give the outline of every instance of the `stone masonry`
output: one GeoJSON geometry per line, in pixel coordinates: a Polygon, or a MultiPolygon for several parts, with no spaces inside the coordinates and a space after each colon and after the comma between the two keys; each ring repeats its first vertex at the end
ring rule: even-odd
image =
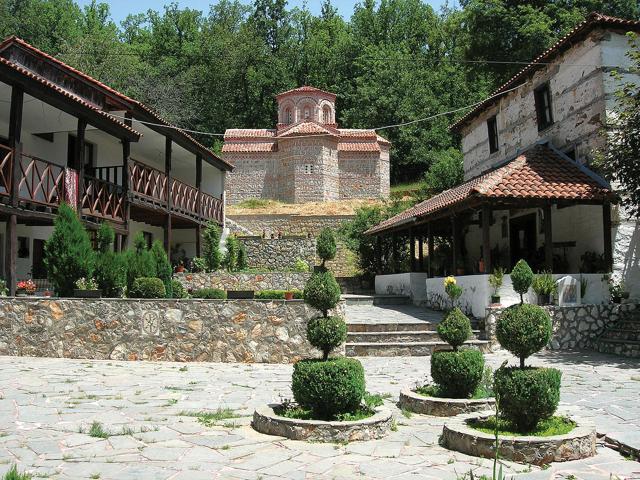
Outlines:
{"type": "MultiPolygon", "coordinates": [[[[306,321],[320,314],[300,301],[280,301],[168,300],[11,298],[0,299],[0,355],[37,356],[96,359],[282,363],[291,363],[301,358],[320,355],[306,340],[306,321]]],[[[344,304],[339,304],[335,313],[344,316],[344,304]]],[[[336,352],[343,354],[344,347],[336,352]]]]}
{"type": "Polygon", "coordinates": [[[287,272],[242,273],[234,273],[223,271],[210,273],[178,273],[174,274],[174,279],[180,281],[187,290],[193,290],[203,288],[213,288],[227,290],[251,290],[255,291],[264,290],[278,290],[293,289],[302,290],[311,273],[287,272]]]}

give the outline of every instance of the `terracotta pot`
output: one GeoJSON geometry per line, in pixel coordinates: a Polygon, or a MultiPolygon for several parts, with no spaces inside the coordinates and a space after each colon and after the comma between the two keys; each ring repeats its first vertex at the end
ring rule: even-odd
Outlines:
{"type": "Polygon", "coordinates": [[[285,300],[289,301],[292,300],[293,300],[294,294],[294,292],[290,291],[286,291],[284,294],[285,300]]]}
{"type": "Polygon", "coordinates": [[[176,271],[177,273],[181,273],[184,272],[185,268],[185,267],[181,265],[176,267],[176,271]]]}
{"type": "Polygon", "coordinates": [[[496,295],[492,295],[491,298],[491,304],[500,304],[501,300],[501,297],[496,295]]]}

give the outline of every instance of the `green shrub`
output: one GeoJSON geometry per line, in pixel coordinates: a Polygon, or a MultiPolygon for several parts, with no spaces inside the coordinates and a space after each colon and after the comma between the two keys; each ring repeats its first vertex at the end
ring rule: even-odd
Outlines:
{"type": "Polygon", "coordinates": [[[164,284],[161,279],[154,277],[140,277],[134,280],[132,287],[127,294],[131,298],[166,298],[166,290],[164,284]]]}
{"type": "Polygon", "coordinates": [[[502,367],[496,371],[495,376],[494,389],[499,401],[501,415],[510,421],[518,431],[525,433],[534,429],[539,421],[551,417],[556,411],[560,397],[561,373],[558,369],[544,368],[530,368],[502,367]]]}
{"type": "Polygon", "coordinates": [[[360,362],[351,358],[336,358],[325,361],[317,359],[307,359],[297,362],[294,366],[292,381],[292,392],[297,403],[301,406],[313,410],[314,418],[323,419],[332,419],[337,415],[354,411],[360,406],[365,390],[365,381],[364,370],[360,362]]]}
{"type": "Polygon", "coordinates": [[[531,287],[537,295],[554,295],[557,291],[557,286],[556,282],[551,273],[547,272],[542,272],[542,273],[535,275],[532,281],[531,287]]]}
{"type": "Polygon", "coordinates": [[[224,263],[227,270],[231,272],[237,271],[237,266],[238,254],[240,247],[240,243],[236,237],[232,235],[227,237],[225,245],[226,245],[226,254],[224,259],[224,263]]]}
{"type": "Polygon", "coordinates": [[[171,280],[172,290],[172,294],[171,298],[178,299],[183,299],[188,297],[187,291],[186,290],[180,281],[176,280],[171,280]]]}
{"type": "Polygon", "coordinates": [[[248,261],[246,247],[244,243],[238,240],[238,249],[236,263],[236,270],[239,271],[246,270],[248,267],[248,261]]]}
{"type": "Polygon", "coordinates": [[[324,317],[328,316],[328,311],[334,308],[338,303],[340,299],[341,290],[335,278],[331,272],[325,270],[313,273],[305,285],[304,294],[304,299],[307,304],[314,308],[321,311],[324,317]]]}
{"type": "Polygon", "coordinates": [[[150,252],[152,258],[155,265],[156,276],[161,279],[165,287],[167,298],[172,298],[172,287],[173,269],[163,245],[159,240],[153,242],[150,252]]]}
{"type": "Polygon", "coordinates": [[[488,282],[493,287],[494,296],[499,296],[499,291],[503,284],[504,270],[502,267],[497,267],[489,277],[488,282]]]}
{"type": "Polygon", "coordinates": [[[520,358],[520,366],[524,368],[524,359],[540,350],[550,341],[552,334],[552,324],[548,313],[540,306],[528,304],[517,304],[509,307],[504,310],[498,319],[496,327],[496,335],[498,340],[503,347],[520,358]]]}
{"type": "Polygon", "coordinates": [[[12,465],[12,467],[6,472],[2,478],[4,480],[32,480],[32,476],[26,473],[19,473],[16,465],[12,465]]]}
{"type": "MultiPolygon", "coordinates": [[[[285,292],[288,290],[263,290],[259,291],[255,291],[254,298],[259,299],[272,299],[281,300],[285,298],[285,292]]],[[[290,290],[293,294],[293,299],[303,299],[303,292],[299,290],[290,290]]]]}
{"type": "Polygon", "coordinates": [[[194,257],[191,262],[191,271],[195,273],[205,272],[207,269],[207,264],[205,259],[201,257],[194,257]]]}
{"type": "Polygon", "coordinates": [[[327,227],[322,230],[317,238],[316,245],[316,252],[318,256],[322,261],[322,265],[324,266],[326,261],[334,259],[336,254],[337,249],[335,236],[333,232],[330,228],[327,227]]]}
{"type": "Polygon", "coordinates": [[[511,278],[514,291],[520,294],[521,303],[523,303],[523,295],[527,293],[533,280],[533,272],[525,260],[521,259],[515,265],[511,273],[511,278]]]}
{"type": "Polygon", "coordinates": [[[126,284],[127,264],[123,254],[114,252],[112,246],[115,236],[114,229],[104,222],[98,230],[96,238],[97,251],[95,255],[94,276],[98,287],[102,292],[102,296],[113,298],[122,296],[126,284]]]}
{"type": "Polygon", "coordinates": [[[307,339],[312,345],[323,352],[323,359],[326,360],[333,349],[339,346],[346,341],[347,335],[347,327],[346,323],[342,318],[330,316],[326,317],[315,318],[309,321],[307,327],[307,339]]]}
{"type": "Polygon", "coordinates": [[[207,299],[226,299],[226,292],[223,290],[211,288],[203,288],[193,291],[191,295],[193,299],[194,298],[207,299]]]}
{"type": "Polygon", "coordinates": [[[58,214],[55,220],[53,233],[50,238],[46,241],[44,251],[44,261],[47,272],[47,277],[52,284],[57,295],[62,296],[72,296],[76,280],[83,278],[89,278],[93,276],[94,262],[94,254],[88,234],[73,209],[64,203],[59,206],[58,214]]]}
{"type": "Polygon", "coordinates": [[[296,272],[304,273],[309,272],[310,268],[308,263],[302,259],[301,258],[297,258],[294,265],[293,270],[296,272]]]}
{"type": "Polygon", "coordinates": [[[448,313],[443,321],[438,324],[437,331],[442,340],[450,344],[453,348],[455,350],[471,337],[472,333],[471,325],[468,318],[460,309],[456,307],[448,313]]]}
{"type": "Polygon", "coordinates": [[[220,268],[222,260],[222,254],[220,250],[220,234],[221,236],[220,227],[213,221],[209,221],[206,226],[203,232],[203,255],[208,271],[215,271],[220,268]]]}
{"type": "Polygon", "coordinates": [[[477,350],[466,349],[452,352],[444,351],[434,352],[431,357],[431,375],[434,381],[439,387],[445,396],[452,398],[467,398],[472,395],[479,385],[483,377],[484,367],[484,359],[482,353],[477,350]]]}
{"type": "Polygon", "coordinates": [[[127,272],[127,290],[131,289],[136,278],[145,277],[156,277],[156,265],[153,257],[149,251],[143,233],[139,232],[134,238],[132,247],[126,252],[127,272]]]}

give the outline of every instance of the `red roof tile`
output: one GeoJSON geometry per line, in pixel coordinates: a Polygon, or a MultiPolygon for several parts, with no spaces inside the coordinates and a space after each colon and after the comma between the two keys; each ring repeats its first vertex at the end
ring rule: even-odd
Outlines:
{"type": "Polygon", "coordinates": [[[305,135],[325,135],[338,137],[337,130],[330,127],[324,126],[315,122],[303,122],[301,123],[294,124],[280,132],[278,132],[278,138],[282,138],[305,135]]]}
{"type": "Polygon", "coordinates": [[[507,200],[519,199],[544,200],[602,201],[613,200],[615,196],[605,182],[588,170],[562,155],[550,146],[537,144],[521,154],[515,159],[501,166],[486,172],[456,187],[434,196],[410,208],[370,229],[366,233],[371,234],[378,233],[416,220],[423,219],[448,207],[471,200],[500,198],[507,200]]]}
{"type": "Polygon", "coordinates": [[[254,143],[225,143],[222,148],[222,152],[229,153],[247,153],[268,152],[272,152],[277,151],[277,144],[274,142],[256,142],[254,143]]]}
{"type": "Polygon", "coordinates": [[[640,21],[630,20],[604,15],[599,13],[593,12],[582,22],[575,27],[557,42],[544,52],[537,57],[509,80],[495,91],[483,102],[463,116],[449,127],[453,131],[457,131],[469,121],[476,116],[491,104],[499,100],[502,96],[500,94],[516,86],[539,69],[546,67],[545,63],[547,63],[560,53],[574,45],[577,40],[597,27],[624,29],[640,31],[640,21]]]}
{"type": "Polygon", "coordinates": [[[340,141],[338,144],[338,150],[341,151],[364,152],[380,152],[380,147],[377,142],[350,142],[340,141]]]}
{"type": "Polygon", "coordinates": [[[336,98],[336,94],[326,91],[310,86],[303,86],[283,92],[275,96],[277,99],[287,95],[305,93],[311,93],[322,94],[326,96],[332,97],[334,99],[336,98]]]}
{"type": "Polygon", "coordinates": [[[225,140],[234,139],[259,138],[264,138],[275,137],[277,131],[268,129],[228,129],[225,131],[224,138],[225,140]]]}

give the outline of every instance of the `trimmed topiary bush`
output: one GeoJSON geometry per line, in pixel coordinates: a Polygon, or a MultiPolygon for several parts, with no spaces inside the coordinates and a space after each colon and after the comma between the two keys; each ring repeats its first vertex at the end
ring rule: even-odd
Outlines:
{"type": "Polygon", "coordinates": [[[132,287],[129,291],[129,297],[134,298],[146,298],[150,299],[161,298],[166,298],[166,292],[164,284],[161,279],[154,277],[140,277],[134,280],[132,287]]]}
{"type": "Polygon", "coordinates": [[[226,292],[223,290],[211,288],[203,288],[193,291],[191,295],[193,298],[208,299],[226,299],[226,292]]]}
{"type": "Polygon", "coordinates": [[[333,232],[330,228],[327,227],[322,229],[317,239],[316,244],[316,252],[318,256],[322,261],[322,267],[325,267],[325,262],[334,259],[337,251],[335,236],[333,232]]]}
{"type": "Polygon", "coordinates": [[[347,327],[346,323],[342,318],[330,316],[312,319],[308,324],[307,329],[307,339],[313,346],[319,349],[323,352],[323,359],[327,360],[330,352],[335,348],[339,346],[346,341],[347,335],[347,327]]]}
{"type": "Polygon", "coordinates": [[[317,359],[307,359],[297,362],[294,366],[292,381],[292,392],[297,403],[301,406],[312,410],[314,418],[328,420],[334,419],[336,415],[354,411],[359,407],[365,392],[365,382],[364,369],[359,361],[349,358],[336,358],[324,361],[317,359]]]}
{"type": "Polygon", "coordinates": [[[452,398],[467,398],[471,396],[479,385],[482,379],[484,371],[484,359],[482,353],[477,350],[465,349],[465,350],[449,352],[445,351],[434,352],[431,357],[431,374],[434,381],[439,387],[444,396],[452,398]]]}
{"type": "Polygon", "coordinates": [[[203,242],[203,256],[206,266],[209,271],[215,271],[219,269],[223,259],[219,244],[220,244],[221,234],[220,227],[213,221],[209,221],[206,226],[202,234],[203,242]]]}
{"type": "Polygon", "coordinates": [[[510,421],[519,432],[526,433],[534,429],[539,421],[550,418],[556,410],[560,399],[561,373],[558,369],[544,368],[532,368],[502,367],[495,372],[494,388],[499,398],[500,414],[510,421]]]}
{"type": "Polygon", "coordinates": [[[340,299],[341,290],[335,278],[331,272],[324,270],[325,271],[314,272],[305,285],[304,293],[303,294],[305,302],[314,308],[321,311],[324,317],[328,316],[328,311],[334,308],[338,303],[340,299]]]}
{"type": "Polygon", "coordinates": [[[127,263],[124,254],[114,252],[112,246],[115,236],[113,228],[104,222],[100,227],[97,233],[96,240],[98,250],[95,255],[94,276],[96,282],[104,297],[118,297],[122,296],[126,285],[127,263]]]}
{"type": "Polygon", "coordinates": [[[173,269],[163,245],[159,240],[155,240],[152,245],[151,249],[149,251],[155,265],[155,269],[157,277],[160,278],[165,286],[166,294],[167,298],[172,298],[172,285],[173,269]]]}
{"type": "Polygon", "coordinates": [[[514,291],[520,294],[521,303],[523,303],[523,295],[527,293],[533,281],[534,276],[533,272],[525,260],[521,259],[515,265],[511,273],[511,278],[514,291]]]}
{"type": "Polygon", "coordinates": [[[525,359],[545,347],[551,338],[552,334],[552,324],[549,314],[540,306],[528,304],[511,305],[503,311],[496,324],[496,336],[502,346],[520,359],[520,365],[523,369],[525,359]]]}
{"type": "Polygon", "coordinates": [[[178,299],[183,299],[188,297],[187,291],[186,290],[180,281],[176,280],[171,280],[172,290],[172,294],[171,298],[178,299]]]}
{"type": "MultiPolygon", "coordinates": [[[[260,291],[256,291],[254,295],[254,299],[266,299],[285,300],[285,294],[286,290],[262,290],[260,291]]],[[[303,292],[300,290],[290,290],[293,294],[293,299],[303,299],[303,292]]]]}
{"type": "Polygon", "coordinates": [[[456,307],[448,313],[443,321],[438,324],[437,329],[439,336],[453,347],[454,351],[457,351],[459,346],[460,346],[471,337],[472,333],[471,325],[468,318],[460,309],[456,307]]]}

